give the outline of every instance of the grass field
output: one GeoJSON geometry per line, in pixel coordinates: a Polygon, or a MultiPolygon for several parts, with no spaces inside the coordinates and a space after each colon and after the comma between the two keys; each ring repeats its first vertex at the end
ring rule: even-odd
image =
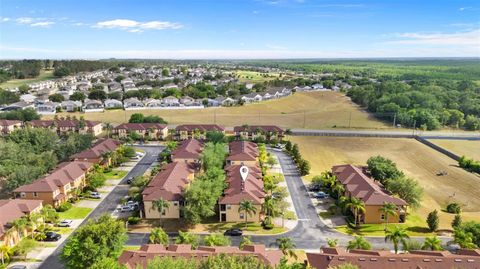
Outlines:
{"type": "Polygon", "coordinates": [[[227,107],[185,110],[147,110],[133,111],[113,110],[97,113],[60,113],[59,116],[83,116],[87,119],[113,123],[127,122],[131,114],[140,113],[147,115],[157,115],[162,117],[171,124],[202,123],[215,123],[227,126],[231,126],[247,124],[275,124],[287,128],[296,128],[327,129],[348,127],[355,128],[376,129],[389,128],[391,127],[375,119],[352,103],[344,94],[333,92],[314,92],[310,93],[297,93],[289,97],[236,107],[227,107]]]}
{"type": "Polygon", "coordinates": [[[451,152],[460,156],[464,155],[468,157],[473,159],[480,160],[480,140],[475,141],[471,140],[455,140],[433,139],[429,139],[429,141],[447,150],[451,151],[451,152]]]}
{"type": "Polygon", "coordinates": [[[59,212],[60,219],[82,219],[86,217],[92,210],[92,208],[80,207],[75,207],[75,206],[70,209],[64,212],[59,212]]]}
{"type": "Polygon", "coordinates": [[[279,77],[279,73],[263,73],[254,71],[240,70],[235,72],[235,74],[238,78],[240,82],[253,83],[257,83],[266,81],[273,80],[279,77]]]}
{"type": "MultiPolygon", "coordinates": [[[[455,201],[461,204],[464,211],[462,215],[465,221],[470,220],[480,220],[480,178],[459,168],[455,161],[412,139],[364,138],[320,137],[298,137],[294,136],[289,138],[294,142],[299,144],[300,150],[305,159],[309,160],[312,167],[310,176],[306,177],[307,180],[325,170],[330,170],[332,165],[350,163],[360,165],[365,165],[368,158],[375,155],[380,155],[392,159],[406,174],[418,180],[424,189],[424,195],[422,206],[413,213],[424,219],[428,213],[434,209],[444,209],[449,202],[455,201]],[[445,176],[437,176],[436,174],[440,169],[449,173],[445,176]]],[[[450,223],[453,218],[452,214],[440,212],[441,221],[440,228],[445,229],[450,228],[450,223]]]]}
{"type": "Polygon", "coordinates": [[[25,79],[15,79],[4,82],[0,84],[0,88],[6,89],[11,88],[15,88],[25,84],[33,83],[45,80],[53,79],[54,78],[53,73],[53,71],[46,71],[42,70],[39,76],[35,78],[25,79]]]}
{"type": "Polygon", "coordinates": [[[107,178],[108,179],[120,179],[124,177],[127,173],[127,171],[116,170],[112,170],[112,171],[104,173],[104,174],[107,178]]]}

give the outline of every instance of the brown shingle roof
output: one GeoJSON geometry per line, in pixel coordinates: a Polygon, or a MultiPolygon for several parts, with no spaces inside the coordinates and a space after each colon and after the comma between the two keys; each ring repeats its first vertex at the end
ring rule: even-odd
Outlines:
{"type": "Polygon", "coordinates": [[[155,245],[149,244],[141,246],[140,250],[135,251],[131,250],[125,251],[121,254],[118,260],[120,264],[126,265],[128,269],[141,268],[147,268],[147,262],[157,257],[187,258],[202,259],[212,255],[222,254],[244,256],[254,256],[267,265],[276,266],[280,261],[283,256],[282,252],[279,250],[266,250],[264,245],[245,246],[242,251],[237,247],[226,246],[222,247],[210,247],[202,246],[195,250],[192,250],[191,245],[170,245],[166,247],[162,245],[155,245]]]}
{"type": "Polygon", "coordinates": [[[203,146],[201,142],[195,139],[188,139],[180,143],[176,149],[172,151],[171,156],[172,154],[172,159],[178,158],[185,159],[198,159],[200,158],[200,154],[202,151],[203,146]]]}
{"type": "Polygon", "coordinates": [[[246,141],[234,141],[229,144],[230,153],[228,157],[227,156],[227,160],[232,161],[255,161],[259,154],[257,145],[255,143],[246,141]]]}
{"type": "Polygon", "coordinates": [[[397,205],[408,205],[405,201],[399,198],[391,196],[383,187],[380,183],[374,182],[374,180],[366,175],[361,168],[348,164],[344,165],[332,166],[332,173],[336,176],[338,181],[344,185],[346,190],[352,194],[355,197],[362,200],[367,205],[382,205],[387,202],[397,205]]]}
{"type": "MultiPolygon", "coordinates": [[[[225,189],[223,197],[219,199],[219,204],[239,204],[243,200],[247,200],[251,201],[255,204],[262,204],[265,194],[263,188],[263,181],[261,176],[254,172],[250,171],[245,181],[242,178],[240,172],[241,165],[233,165],[229,167],[229,171],[227,174],[227,179],[228,187],[225,189]]],[[[254,170],[252,169],[249,167],[250,170],[254,170]]]]}
{"type": "Polygon", "coordinates": [[[273,125],[249,125],[247,126],[235,126],[234,128],[234,132],[257,132],[257,130],[259,130],[263,132],[272,132],[283,133],[283,129],[277,126],[273,125]]]}
{"type": "Polygon", "coordinates": [[[189,165],[183,162],[173,162],[163,166],[161,171],[157,174],[147,186],[142,193],[144,201],[152,201],[157,200],[160,198],[171,201],[178,201],[183,198],[182,194],[184,189],[190,181],[188,178],[194,172],[189,165]]]}
{"type": "Polygon", "coordinates": [[[461,251],[457,254],[452,254],[447,251],[438,252],[432,251],[412,251],[407,254],[395,254],[388,251],[378,251],[352,250],[348,252],[340,248],[322,248],[322,253],[307,253],[308,263],[314,268],[321,269],[325,269],[346,263],[351,263],[361,268],[376,269],[449,269],[455,268],[474,269],[479,269],[480,259],[480,253],[476,252],[467,252],[461,251]]]}
{"type": "Polygon", "coordinates": [[[104,139],[99,139],[92,147],[83,151],[72,156],[72,159],[79,159],[77,160],[86,159],[96,159],[101,157],[103,153],[112,151],[116,150],[121,143],[118,141],[113,139],[107,138],[108,139],[102,138],[104,139]]]}
{"type": "MultiPolygon", "coordinates": [[[[52,126],[63,127],[68,127],[75,128],[79,125],[79,120],[33,120],[29,122],[32,127],[37,128],[48,128],[52,126]]],[[[85,125],[88,127],[92,127],[101,124],[101,122],[97,121],[93,121],[85,120],[85,125]]]]}
{"type": "Polygon", "coordinates": [[[197,129],[201,131],[201,132],[214,131],[224,131],[224,127],[214,124],[186,124],[184,125],[179,125],[176,127],[176,131],[184,131],[191,132],[197,129]]]}
{"type": "Polygon", "coordinates": [[[7,225],[11,224],[11,222],[25,215],[30,213],[34,210],[42,206],[42,200],[27,200],[19,199],[17,200],[0,200],[0,238],[8,228],[7,225]]]}
{"type": "Polygon", "coordinates": [[[168,125],[157,123],[123,123],[113,128],[116,130],[124,129],[127,130],[146,130],[153,129],[162,130],[166,128],[167,126],[168,125]]]}

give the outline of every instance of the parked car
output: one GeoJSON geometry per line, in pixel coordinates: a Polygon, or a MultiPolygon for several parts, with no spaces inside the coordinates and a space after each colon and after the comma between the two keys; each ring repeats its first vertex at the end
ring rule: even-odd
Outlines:
{"type": "Polygon", "coordinates": [[[136,152],[136,156],[143,157],[144,155],[144,153],[140,152],[136,152]]]}
{"type": "Polygon", "coordinates": [[[128,200],[125,205],[135,206],[139,206],[139,203],[137,201],[129,200],[128,200]]]}
{"type": "Polygon", "coordinates": [[[101,195],[97,192],[91,192],[89,196],[90,198],[97,199],[101,199],[101,195]]]}
{"type": "Polygon", "coordinates": [[[224,232],[224,235],[229,236],[240,236],[244,233],[243,232],[241,229],[235,228],[231,228],[233,229],[229,229],[224,232]]]}
{"type": "Polygon", "coordinates": [[[61,235],[57,233],[49,231],[50,232],[46,232],[45,235],[46,236],[44,240],[45,241],[58,241],[61,237],[61,235]]]}
{"type": "Polygon", "coordinates": [[[321,191],[314,194],[314,196],[315,198],[320,199],[328,198],[330,196],[326,193],[321,191]]]}
{"type": "Polygon", "coordinates": [[[122,212],[129,212],[134,210],[133,206],[128,205],[124,205],[120,207],[119,211],[122,212]]]}
{"type": "Polygon", "coordinates": [[[61,221],[56,225],[59,227],[70,227],[73,221],[68,219],[66,219],[61,221]]]}
{"type": "Polygon", "coordinates": [[[126,182],[128,183],[126,184],[131,184],[133,180],[133,176],[129,176],[131,177],[128,177],[126,182]]]}
{"type": "Polygon", "coordinates": [[[275,147],[277,149],[284,149],[285,147],[285,145],[283,144],[276,144],[275,147]]]}
{"type": "Polygon", "coordinates": [[[308,190],[310,191],[317,192],[321,190],[321,185],[317,184],[312,184],[308,186],[308,190]]]}

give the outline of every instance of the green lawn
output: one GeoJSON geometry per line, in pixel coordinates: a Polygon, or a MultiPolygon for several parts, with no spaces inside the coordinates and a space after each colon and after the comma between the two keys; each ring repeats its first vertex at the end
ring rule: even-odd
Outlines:
{"type": "Polygon", "coordinates": [[[120,179],[124,177],[127,173],[126,171],[118,170],[113,170],[109,172],[105,172],[104,175],[105,175],[107,179],[120,179]]]}
{"type": "Polygon", "coordinates": [[[64,212],[59,212],[60,219],[82,219],[86,217],[92,210],[92,208],[78,207],[72,207],[72,208],[64,212]]]}
{"type": "Polygon", "coordinates": [[[256,222],[248,222],[246,229],[244,222],[235,222],[227,223],[223,222],[221,223],[212,223],[202,224],[204,227],[204,229],[210,232],[222,232],[228,229],[235,228],[239,228],[243,230],[245,234],[278,234],[287,231],[287,229],[282,227],[274,227],[273,229],[267,230],[263,229],[260,223],[256,222]]]}
{"type": "Polygon", "coordinates": [[[72,232],[73,230],[72,228],[66,227],[55,227],[54,226],[53,231],[60,234],[68,234],[72,232]]]}
{"type": "Polygon", "coordinates": [[[279,73],[262,73],[254,71],[240,70],[235,72],[235,75],[238,76],[239,80],[242,82],[257,83],[275,79],[279,77],[279,73]]]}
{"type": "Polygon", "coordinates": [[[43,71],[42,69],[39,76],[35,78],[23,79],[15,79],[4,82],[0,84],[0,88],[6,89],[11,88],[15,88],[20,86],[24,84],[28,84],[42,81],[52,79],[54,78],[53,73],[53,71],[43,71]]]}
{"type": "MultiPolygon", "coordinates": [[[[394,223],[392,224],[388,224],[388,228],[392,228],[396,226],[400,226],[406,229],[408,236],[430,236],[435,234],[428,230],[425,220],[421,219],[419,215],[409,215],[406,222],[402,224],[394,223]]],[[[337,230],[343,233],[352,235],[373,236],[385,236],[384,228],[384,224],[362,224],[359,229],[353,229],[345,225],[340,226],[336,227],[337,230]]]]}

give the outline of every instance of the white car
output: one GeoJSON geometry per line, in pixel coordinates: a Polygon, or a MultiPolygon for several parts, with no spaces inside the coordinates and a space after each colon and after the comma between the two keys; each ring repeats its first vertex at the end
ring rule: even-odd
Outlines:
{"type": "Polygon", "coordinates": [[[128,205],[124,205],[120,207],[119,211],[122,212],[129,212],[134,210],[133,206],[128,205]]]}
{"type": "Polygon", "coordinates": [[[144,153],[140,152],[136,152],[136,155],[140,157],[143,157],[144,155],[144,153]]]}
{"type": "Polygon", "coordinates": [[[59,227],[70,227],[73,221],[68,219],[66,219],[61,221],[56,225],[59,227]]]}
{"type": "Polygon", "coordinates": [[[97,192],[91,192],[89,196],[90,198],[97,199],[101,199],[101,195],[97,192]]]}

